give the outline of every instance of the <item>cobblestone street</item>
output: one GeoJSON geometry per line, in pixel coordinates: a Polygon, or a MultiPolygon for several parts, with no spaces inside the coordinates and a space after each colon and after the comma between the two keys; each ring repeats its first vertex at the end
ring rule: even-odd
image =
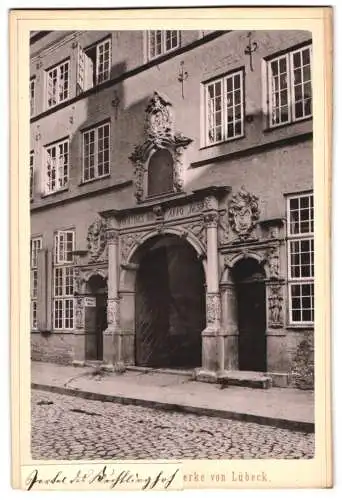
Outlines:
{"type": "Polygon", "coordinates": [[[314,435],[286,430],[250,423],[239,422],[226,419],[163,411],[135,406],[85,400],[80,398],[55,394],[42,391],[32,391],[32,458],[45,460],[52,459],[68,459],[72,460],[87,459],[206,459],[232,458],[236,459],[269,458],[312,458],[314,454],[314,435]]]}

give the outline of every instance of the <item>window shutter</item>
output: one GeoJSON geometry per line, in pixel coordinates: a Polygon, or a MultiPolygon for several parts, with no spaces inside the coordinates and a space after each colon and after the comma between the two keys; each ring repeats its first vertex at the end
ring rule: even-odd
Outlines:
{"type": "Polygon", "coordinates": [[[86,90],[85,86],[86,60],[86,55],[79,43],[78,45],[77,43],[77,94],[78,94],[85,91],[86,90]]]}
{"type": "Polygon", "coordinates": [[[93,69],[94,64],[91,58],[85,54],[85,80],[84,82],[85,86],[85,90],[86,90],[93,87],[93,77],[94,67],[93,69]]]}

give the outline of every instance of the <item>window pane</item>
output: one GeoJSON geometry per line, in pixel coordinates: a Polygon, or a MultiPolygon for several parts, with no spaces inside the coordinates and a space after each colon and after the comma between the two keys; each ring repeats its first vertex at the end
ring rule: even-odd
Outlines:
{"type": "Polygon", "coordinates": [[[270,74],[270,90],[271,94],[270,98],[271,108],[271,124],[275,125],[287,122],[289,118],[288,111],[289,98],[288,95],[288,65],[286,56],[283,56],[271,62],[269,66],[270,74]]]}
{"type": "Polygon", "coordinates": [[[209,84],[207,87],[207,95],[208,99],[207,104],[208,142],[210,143],[214,143],[222,140],[222,82],[220,81],[215,83],[209,84]]]}
{"type": "Polygon", "coordinates": [[[237,73],[237,74],[227,77],[225,81],[226,89],[227,89],[226,96],[226,121],[227,125],[226,134],[226,139],[237,137],[242,135],[242,122],[241,120],[243,112],[243,103],[241,98],[242,92],[242,73],[237,73]]]}
{"type": "Polygon", "coordinates": [[[291,293],[291,317],[292,321],[297,322],[312,322],[314,319],[314,311],[313,307],[314,303],[314,288],[312,282],[311,284],[291,285],[290,289],[291,293]]]}
{"type": "Polygon", "coordinates": [[[294,103],[294,120],[303,118],[311,115],[312,111],[311,106],[311,99],[312,91],[311,87],[310,48],[304,48],[297,51],[292,54],[293,74],[293,84],[292,93],[293,95],[292,100],[294,103]]]}

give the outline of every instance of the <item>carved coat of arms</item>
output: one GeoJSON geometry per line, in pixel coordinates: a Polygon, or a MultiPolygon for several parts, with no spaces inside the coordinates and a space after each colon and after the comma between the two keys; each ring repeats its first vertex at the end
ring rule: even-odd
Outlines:
{"type": "Polygon", "coordinates": [[[248,192],[242,187],[238,193],[233,196],[230,202],[228,212],[228,217],[230,225],[235,232],[242,238],[246,238],[255,226],[260,216],[258,197],[248,192]]]}
{"type": "Polygon", "coordinates": [[[90,256],[89,261],[93,262],[98,260],[105,248],[106,244],[106,223],[102,218],[98,217],[89,227],[88,231],[87,240],[87,246],[90,256]]]}

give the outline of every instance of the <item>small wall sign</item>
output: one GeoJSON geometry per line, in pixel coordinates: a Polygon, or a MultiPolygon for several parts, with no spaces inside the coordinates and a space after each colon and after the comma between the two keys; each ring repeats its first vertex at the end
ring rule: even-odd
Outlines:
{"type": "Polygon", "coordinates": [[[84,307],[96,307],[96,298],[94,297],[85,297],[84,302],[84,307]]]}

